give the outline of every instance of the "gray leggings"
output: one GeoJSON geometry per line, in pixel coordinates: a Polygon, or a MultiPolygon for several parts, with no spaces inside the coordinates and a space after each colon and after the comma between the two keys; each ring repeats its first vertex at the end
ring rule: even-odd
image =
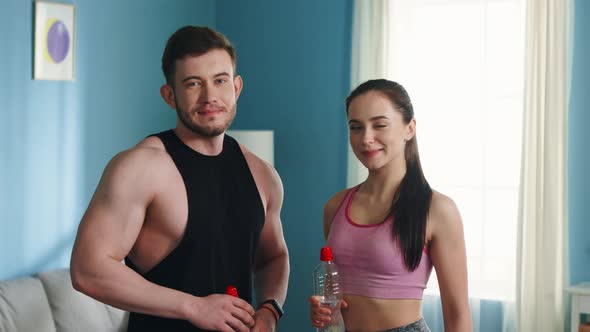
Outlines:
{"type": "Polygon", "coordinates": [[[421,319],[413,323],[404,326],[391,329],[390,329],[384,332],[431,332],[423,318],[421,318],[421,319]]]}

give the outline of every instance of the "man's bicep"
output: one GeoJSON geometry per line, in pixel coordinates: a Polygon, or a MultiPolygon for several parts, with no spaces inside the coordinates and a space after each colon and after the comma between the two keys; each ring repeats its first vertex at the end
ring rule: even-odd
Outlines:
{"type": "Polygon", "coordinates": [[[285,253],[286,249],[280,216],[283,200],[283,188],[279,177],[275,173],[275,177],[272,182],[273,187],[270,191],[270,193],[265,216],[265,222],[260,237],[257,253],[257,263],[285,253]]]}
{"type": "Polygon", "coordinates": [[[85,214],[81,222],[76,243],[76,249],[87,255],[106,255],[118,260],[122,260],[131,249],[141,229],[149,199],[149,187],[142,183],[142,179],[133,175],[133,164],[122,165],[114,159],[107,167],[85,214]]]}
{"type": "Polygon", "coordinates": [[[124,199],[117,202],[107,201],[103,198],[92,201],[80,225],[79,236],[81,242],[86,244],[91,250],[111,257],[120,260],[124,258],[131,249],[141,229],[145,213],[141,206],[137,206],[137,203],[130,202],[126,205],[124,199]]]}

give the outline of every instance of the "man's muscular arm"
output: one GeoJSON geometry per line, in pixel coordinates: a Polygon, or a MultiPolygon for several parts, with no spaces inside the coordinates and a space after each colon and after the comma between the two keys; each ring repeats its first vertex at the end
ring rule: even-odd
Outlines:
{"type": "Polygon", "coordinates": [[[110,305],[126,310],[164,317],[189,320],[194,325],[213,330],[230,331],[248,331],[253,322],[252,316],[253,310],[249,304],[242,300],[224,295],[214,295],[202,298],[151,283],[121,262],[132,248],[142,228],[147,208],[166,178],[159,174],[162,166],[161,150],[143,147],[137,147],[116,155],[108,164],[86,212],[80,224],[72,255],[70,267],[73,285],[79,291],[110,305]]]}
{"type": "MultiPolygon", "coordinates": [[[[259,185],[263,188],[266,201],[266,210],[265,223],[261,233],[255,259],[255,284],[257,303],[270,299],[276,299],[282,306],[286,297],[290,266],[289,268],[288,250],[284,239],[280,217],[280,213],[283,200],[283,187],[279,176],[272,167],[264,163],[264,167],[258,170],[259,185]]],[[[270,310],[265,309],[259,309],[256,314],[255,318],[260,317],[272,318],[270,310]]],[[[272,306],[268,305],[266,308],[276,312],[272,306]]],[[[257,318],[257,325],[254,329],[255,332],[259,323],[257,318]]]]}

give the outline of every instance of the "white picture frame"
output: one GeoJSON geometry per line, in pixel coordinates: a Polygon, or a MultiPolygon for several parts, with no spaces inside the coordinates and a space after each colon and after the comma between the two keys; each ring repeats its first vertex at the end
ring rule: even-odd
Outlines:
{"type": "Polygon", "coordinates": [[[34,54],[33,80],[58,80],[73,81],[75,77],[74,73],[75,55],[75,6],[71,4],[41,1],[35,1],[34,54]]]}

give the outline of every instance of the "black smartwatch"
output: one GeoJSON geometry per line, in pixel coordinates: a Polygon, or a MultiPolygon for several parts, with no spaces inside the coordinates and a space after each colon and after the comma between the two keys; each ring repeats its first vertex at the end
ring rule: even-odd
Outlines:
{"type": "Polygon", "coordinates": [[[270,304],[275,309],[278,314],[278,318],[280,319],[283,316],[284,312],[284,311],[279,303],[274,299],[268,299],[270,300],[266,300],[261,303],[260,302],[259,308],[263,306],[265,304],[270,304]]]}

